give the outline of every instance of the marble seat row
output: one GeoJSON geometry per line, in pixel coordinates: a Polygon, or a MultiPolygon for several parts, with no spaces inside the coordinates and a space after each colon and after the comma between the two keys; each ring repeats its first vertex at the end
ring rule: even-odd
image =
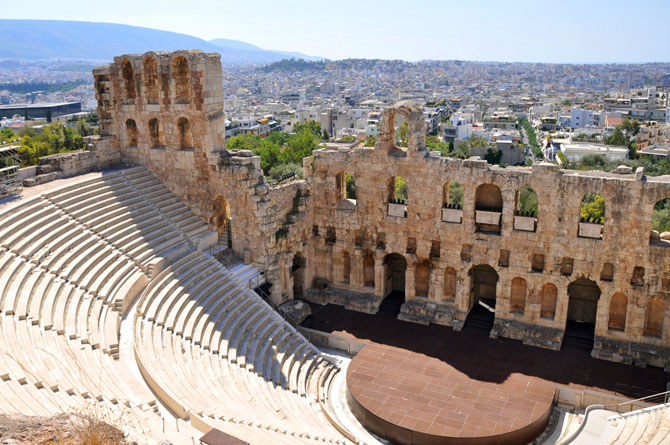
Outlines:
{"type": "Polygon", "coordinates": [[[610,422],[616,423],[616,429],[608,441],[603,443],[618,444],[637,444],[660,445],[670,442],[670,404],[661,404],[633,412],[620,415],[610,419],[610,422]]]}

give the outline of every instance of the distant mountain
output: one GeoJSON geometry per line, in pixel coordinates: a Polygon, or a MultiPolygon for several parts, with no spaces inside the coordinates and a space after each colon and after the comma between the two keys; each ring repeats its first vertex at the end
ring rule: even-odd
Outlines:
{"type": "Polygon", "coordinates": [[[249,58],[252,63],[256,62],[263,63],[270,63],[289,58],[303,59],[305,60],[312,61],[325,60],[321,57],[311,56],[296,52],[290,52],[284,51],[263,49],[259,47],[242,41],[226,39],[214,39],[209,41],[209,42],[218,46],[225,50],[233,50],[244,51],[243,55],[249,58]]]}
{"type": "MultiPolygon", "coordinates": [[[[119,24],[92,22],[43,20],[14,20],[0,19],[0,58],[13,59],[76,59],[109,60],[118,55],[151,51],[171,51],[181,49],[198,49],[208,52],[220,52],[222,64],[255,64],[270,63],[289,57],[289,53],[265,50],[244,42],[217,38],[216,43],[184,34],[119,24]]],[[[299,55],[305,59],[309,56],[299,55]]],[[[319,58],[308,58],[312,60],[319,58]]]]}

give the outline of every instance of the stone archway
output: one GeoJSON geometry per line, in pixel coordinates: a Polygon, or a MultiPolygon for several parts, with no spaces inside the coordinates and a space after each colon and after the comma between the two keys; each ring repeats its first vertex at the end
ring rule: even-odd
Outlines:
{"type": "Polygon", "coordinates": [[[397,316],[400,311],[402,305],[405,301],[405,283],[407,264],[405,257],[396,253],[392,253],[385,256],[383,261],[384,273],[384,281],[385,297],[382,302],[380,307],[380,311],[397,316]]]}
{"type": "Polygon", "coordinates": [[[595,327],[597,316],[597,308],[601,293],[601,290],[595,282],[589,279],[582,277],[572,282],[568,287],[568,309],[563,344],[581,349],[592,349],[595,333],[595,327]]]}
{"type": "Polygon", "coordinates": [[[300,251],[294,255],[292,262],[291,270],[291,274],[293,281],[293,298],[298,298],[304,296],[305,284],[305,277],[306,261],[302,253],[300,251]]]}
{"type": "Polygon", "coordinates": [[[495,315],[497,285],[499,278],[498,274],[493,267],[485,264],[473,266],[469,271],[470,279],[470,289],[469,302],[470,310],[466,322],[466,326],[470,326],[482,329],[490,330],[493,326],[495,315]]]}
{"type": "Polygon", "coordinates": [[[214,197],[212,205],[212,215],[210,223],[215,229],[219,235],[222,244],[232,247],[232,226],[231,228],[232,221],[231,217],[230,206],[224,195],[218,195],[214,197]]]}

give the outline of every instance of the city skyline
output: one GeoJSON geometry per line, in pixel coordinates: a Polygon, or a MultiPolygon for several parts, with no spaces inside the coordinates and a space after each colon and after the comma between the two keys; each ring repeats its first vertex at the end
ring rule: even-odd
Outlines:
{"type": "Polygon", "coordinates": [[[394,0],[370,3],[338,2],[337,7],[325,11],[303,0],[284,5],[263,1],[254,3],[254,7],[239,1],[216,2],[208,0],[191,3],[186,11],[181,1],[139,2],[120,0],[114,10],[78,0],[58,5],[38,0],[29,4],[18,4],[3,13],[8,19],[46,19],[112,22],[182,33],[205,39],[223,38],[244,41],[266,49],[293,51],[331,59],[362,58],[402,59],[412,61],[427,59],[546,63],[639,63],[668,61],[666,48],[670,45],[670,36],[662,31],[670,19],[670,8],[660,0],[647,1],[634,7],[622,1],[580,3],[572,0],[563,3],[560,10],[551,10],[548,2],[515,1],[512,5],[485,0],[474,5],[452,2],[424,1],[412,5],[394,0]]]}

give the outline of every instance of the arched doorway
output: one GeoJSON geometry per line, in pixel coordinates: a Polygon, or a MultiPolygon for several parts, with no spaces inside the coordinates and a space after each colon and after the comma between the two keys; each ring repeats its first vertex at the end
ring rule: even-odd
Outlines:
{"type": "Polygon", "coordinates": [[[210,223],[215,227],[219,236],[220,244],[225,246],[232,247],[232,240],[231,219],[230,206],[225,196],[221,195],[214,196],[212,207],[212,215],[210,223]]]}
{"type": "Polygon", "coordinates": [[[299,298],[304,296],[304,281],[306,261],[304,257],[300,251],[294,255],[292,263],[291,271],[291,275],[293,279],[293,298],[299,298]]]}
{"type": "Polygon", "coordinates": [[[495,317],[496,295],[497,284],[499,278],[497,273],[494,268],[488,265],[476,265],[471,268],[469,272],[470,278],[470,295],[471,309],[466,320],[466,326],[485,329],[490,331],[493,325],[495,317]]]}
{"type": "Polygon", "coordinates": [[[385,273],[386,291],[386,297],[383,301],[380,307],[381,312],[389,313],[395,316],[400,312],[400,309],[405,300],[405,277],[407,266],[406,260],[401,254],[393,253],[385,256],[383,264],[385,273]]]}
{"type": "Polygon", "coordinates": [[[563,343],[563,345],[567,345],[585,349],[592,349],[594,337],[598,302],[601,294],[600,289],[594,281],[582,277],[572,282],[568,287],[568,293],[569,299],[565,333],[563,343]]]}

